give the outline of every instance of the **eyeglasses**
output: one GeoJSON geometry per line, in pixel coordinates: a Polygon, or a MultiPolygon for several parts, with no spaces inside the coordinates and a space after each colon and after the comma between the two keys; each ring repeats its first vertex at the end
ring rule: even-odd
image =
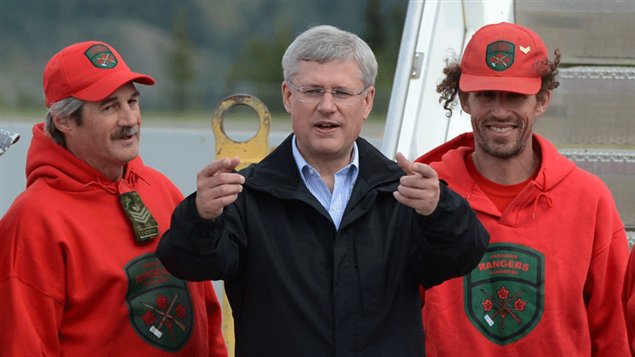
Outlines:
{"type": "Polygon", "coordinates": [[[330,93],[335,102],[341,104],[347,104],[351,102],[351,99],[366,92],[369,87],[363,89],[358,91],[351,90],[342,88],[326,89],[322,87],[298,87],[290,81],[287,81],[290,87],[299,93],[300,93],[299,98],[301,102],[314,104],[321,101],[326,93],[330,93]]]}

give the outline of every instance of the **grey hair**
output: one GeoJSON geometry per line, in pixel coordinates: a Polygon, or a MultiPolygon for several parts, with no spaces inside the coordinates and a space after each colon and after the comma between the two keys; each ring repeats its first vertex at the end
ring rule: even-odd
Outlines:
{"type": "Polygon", "coordinates": [[[45,125],[45,130],[55,143],[65,147],[65,139],[63,134],[55,125],[53,121],[53,116],[62,117],[68,117],[74,120],[79,127],[82,123],[82,119],[81,110],[84,104],[84,101],[73,97],[68,97],[52,104],[49,108],[46,118],[45,125]]]}
{"type": "Polygon", "coordinates": [[[375,56],[368,44],[356,35],[329,25],[319,25],[311,28],[302,33],[290,44],[282,58],[282,64],[284,80],[288,81],[292,79],[298,72],[301,61],[306,61],[322,63],[338,60],[354,59],[359,65],[361,72],[361,79],[364,83],[366,87],[374,85],[377,76],[378,66],[375,56]]]}

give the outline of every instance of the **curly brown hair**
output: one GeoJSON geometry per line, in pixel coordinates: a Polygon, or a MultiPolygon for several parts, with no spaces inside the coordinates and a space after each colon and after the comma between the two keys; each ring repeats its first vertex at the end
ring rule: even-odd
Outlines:
{"type": "MultiPolygon", "coordinates": [[[[455,60],[445,59],[446,67],[442,70],[446,77],[436,86],[436,91],[441,94],[439,99],[439,103],[443,103],[443,108],[447,111],[446,115],[449,119],[452,115],[452,108],[457,105],[456,98],[460,91],[459,82],[461,75],[461,70],[459,62],[455,60]]],[[[558,74],[558,68],[560,64],[560,60],[561,56],[560,49],[557,49],[553,52],[555,57],[553,62],[546,58],[539,68],[543,69],[542,81],[540,90],[536,95],[540,101],[545,93],[558,87],[560,83],[556,78],[558,74]]]]}

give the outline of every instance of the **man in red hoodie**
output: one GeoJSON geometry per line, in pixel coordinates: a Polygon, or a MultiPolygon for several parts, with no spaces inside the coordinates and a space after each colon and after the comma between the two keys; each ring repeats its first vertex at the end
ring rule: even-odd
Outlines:
{"type": "Polygon", "coordinates": [[[45,123],[35,124],[26,164],[27,188],[14,202],[0,222],[0,356],[225,356],[226,352],[220,328],[221,320],[219,304],[210,282],[190,283],[176,278],[168,273],[154,254],[160,236],[168,227],[171,213],[183,197],[177,187],[162,174],[144,164],[138,154],[141,117],[138,92],[134,83],[154,85],[153,77],[131,71],[117,51],[105,42],[91,41],[73,44],[61,50],[50,59],[44,70],[43,83],[48,113],[45,123]]]}
{"type": "Polygon", "coordinates": [[[482,26],[470,39],[460,63],[449,63],[443,72],[447,75],[437,88],[451,116],[453,103],[458,96],[462,110],[470,115],[473,132],[464,134],[434,149],[416,160],[431,165],[453,190],[466,197],[491,236],[488,250],[474,270],[463,277],[452,279],[425,292],[424,318],[427,356],[628,356],[629,352],[620,295],[628,253],[626,234],[610,192],[599,178],[577,167],[544,138],[532,131],[534,123],[547,110],[552,92],[559,84],[556,78],[561,53],[556,49],[554,61],[549,61],[547,48],[538,35],[528,28],[508,23],[482,26]]]}

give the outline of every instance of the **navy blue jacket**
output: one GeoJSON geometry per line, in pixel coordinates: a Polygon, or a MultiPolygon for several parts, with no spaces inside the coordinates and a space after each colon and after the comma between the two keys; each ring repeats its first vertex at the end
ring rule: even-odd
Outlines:
{"type": "Polygon", "coordinates": [[[453,277],[464,275],[474,268],[485,251],[489,237],[466,201],[442,183],[440,203],[434,213],[425,217],[397,201],[393,195],[404,172],[362,138],[357,139],[359,154],[359,174],[338,231],[327,212],[303,184],[293,158],[290,135],[280,146],[259,163],[241,170],[246,179],[243,190],[235,203],[225,208],[224,213],[214,221],[203,220],[196,213],[194,193],[185,199],[174,212],[170,230],[163,236],[156,253],[167,269],[177,277],[189,280],[223,280],[234,315],[237,356],[424,356],[423,333],[418,286],[431,287],[453,277]]]}

